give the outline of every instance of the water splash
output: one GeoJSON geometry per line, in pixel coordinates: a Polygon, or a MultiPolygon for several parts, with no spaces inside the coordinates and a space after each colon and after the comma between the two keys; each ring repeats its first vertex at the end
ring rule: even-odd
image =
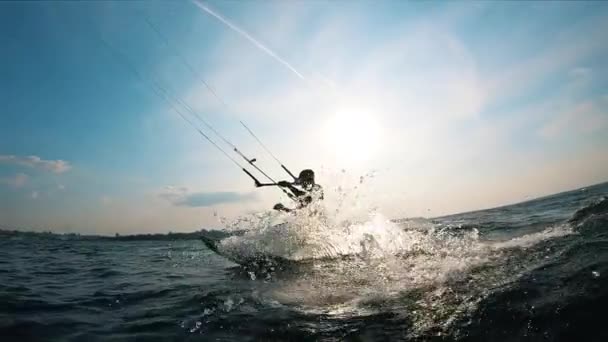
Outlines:
{"type": "Polygon", "coordinates": [[[368,207],[363,217],[358,209],[365,208],[364,203],[366,178],[352,188],[338,185],[334,195],[335,201],[331,210],[313,206],[294,215],[261,214],[239,221],[239,228],[249,224],[245,233],[222,240],[220,251],[236,258],[250,258],[261,255],[275,256],[296,262],[306,262],[288,277],[250,277],[254,281],[261,279],[270,284],[261,294],[267,301],[286,304],[303,312],[336,316],[361,316],[390,311],[411,323],[410,335],[417,336],[433,331],[438,334],[450,330],[456,321],[470,314],[484,298],[512,283],[528,270],[544,263],[551,249],[535,251],[535,247],[549,240],[575,233],[571,225],[567,223],[548,227],[543,230],[523,235],[513,235],[500,241],[485,240],[478,228],[443,226],[424,219],[392,221],[386,218],[373,206],[368,207]]]}

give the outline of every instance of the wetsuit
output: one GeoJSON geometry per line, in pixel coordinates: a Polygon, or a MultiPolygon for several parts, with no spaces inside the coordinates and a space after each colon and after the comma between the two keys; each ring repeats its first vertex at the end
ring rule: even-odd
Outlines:
{"type": "MultiPolygon", "coordinates": [[[[314,184],[310,190],[299,189],[291,184],[286,182],[279,185],[287,189],[293,194],[293,198],[297,201],[296,209],[301,209],[316,201],[323,200],[324,196],[322,187],[318,184],[314,184]]],[[[286,208],[281,205],[279,208],[275,207],[275,209],[284,211],[289,212],[293,210],[286,208]]]]}

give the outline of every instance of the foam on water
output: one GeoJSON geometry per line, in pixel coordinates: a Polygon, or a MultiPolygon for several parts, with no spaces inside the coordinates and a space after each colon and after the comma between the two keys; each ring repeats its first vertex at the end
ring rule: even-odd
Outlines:
{"type": "Polygon", "coordinates": [[[527,234],[504,241],[489,244],[495,249],[516,248],[526,248],[534,246],[536,244],[549,239],[565,236],[575,233],[571,223],[566,223],[553,226],[551,226],[539,232],[527,234]]]}
{"type": "Polygon", "coordinates": [[[223,239],[219,248],[222,252],[237,258],[247,259],[262,256],[272,256],[295,261],[316,260],[300,277],[285,279],[273,279],[271,288],[260,292],[268,301],[286,304],[308,313],[321,313],[339,316],[350,315],[358,316],[389,311],[408,318],[412,323],[411,334],[415,335],[431,329],[449,329],[453,322],[473,311],[482,299],[519,278],[528,268],[537,266],[544,261],[543,255],[537,258],[535,253],[524,254],[525,261],[513,258],[517,251],[529,249],[542,242],[574,233],[572,226],[567,223],[548,227],[541,231],[520,235],[513,234],[503,241],[485,241],[476,228],[465,229],[436,225],[427,220],[409,220],[393,222],[375,210],[367,210],[367,216],[362,219],[361,215],[345,215],[347,196],[341,196],[341,206],[344,210],[338,211],[312,207],[295,215],[260,214],[248,220],[240,220],[250,224],[244,234],[223,239]]]}
{"type": "Polygon", "coordinates": [[[247,231],[244,235],[231,237],[222,241],[220,248],[223,252],[238,257],[249,257],[259,255],[270,255],[292,260],[299,260],[333,258],[350,255],[364,255],[370,257],[381,257],[388,254],[396,254],[411,249],[416,242],[415,238],[405,232],[396,224],[389,221],[381,215],[374,215],[367,221],[359,223],[350,223],[334,224],[318,216],[307,216],[302,213],[296,216],[290,217],[283,224],[265,226],[247,231]]]}
{"type": "Polygon", "coordinates": [[[248,229],[244,234],[227,238],[221,241],[219,248],[221,252],[237,260],[254,258],[262,256],[277,257],[293,261],[338,259],[345,256],[356,257],[362,260],[387,259],[398,258],[401,264],[407,265],[407,278],[418,284],[428,281],[434,282],[449,278],[472,267],[491,261],[503,250],[517,248],[528,248],[540,242],[574,233],[572,227],[569,223],[549,227],[541,231],[519,236],[515,236],[503,241],[485,241],[480,238],[478,229],[456,229],[433,224],[427,220],[393,222],[374,210],[369,212],[367,219],[356,222],[349,221],[342,216],[329,216],[321,207],[312,207],[294,214],[260,214],[238,221],[241,230],[243,221],[249,224],[248,229]],[[279,219],[282,223],[276,224],[279,219]]]}
{"type": "Polygon", "coordinates": [[[516,263],[512,266],[508,262],[511,251],[531,248],[540,242],[574,233],[570,224],[553,226],[538,232],[513,237],[501,242],[483,240],[477,229],[455,229],[434,225],[427,221],[394,223],[379,213],[373,213],[363,222],[335,222],[321,216],[286,216],[283,224],[257,227],[240,236],[233,236],[222,241],[221,248],[224,253],[242,257],[270,255],[292,260],[317,260],[302,278],[276,279],[265,294],[267,301],[277,301],[309,313],[321,313],[339,316],[350,315],[360,316],[390,310],[411,320],[413,325],[410,333],[414,335],[439,327],[448,331],[453,322],[475,310],[478,302],[494,291],[516,280],[523,272],[516,263]],[[481,267],[492,271],[473,272],[481,267]],[[408,297],[408,304],[403,304],[404,297],[408,297]],[[350,259],[341,258],[348,255],[350,259]]]}
{"type": "Polygon", "coordinates": [[[445,259],[452,259],[454,265],[461,265],[463,260],[484,258],[496,250],[511,248],[525,248],[548,239],[572,234],[573,230],[570,224],[563,224],[547,228],[542,231],[515,237],[501,242],[488,242],[480,241],[478,231],[474,229],[464,230],[454,230],[444,227],[438,227],[427,223],[424,229],[416,229],[404,223],[398,224],[377,213],[371,214],[367,221],[354,223],[349,222],[335,223],[319,216],[310,216],[300,213],[300,215],[288,217],[287,221],[276,225],[267,225],[251,229],[242,235],[229,237],[221,242],[220,249],[225,253],[238,258],[246,258],[263,255],[274,256],[296,261],[314,259],[328,259],[346,256],[357,256],[367,258],[384,258],[394,256],[406,256],[411,254],[440,255],[445,259]]]}

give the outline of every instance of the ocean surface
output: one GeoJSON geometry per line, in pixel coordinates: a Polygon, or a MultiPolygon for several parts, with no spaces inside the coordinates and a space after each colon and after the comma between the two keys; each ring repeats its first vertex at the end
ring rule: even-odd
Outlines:
{"type": "Polygon", "coordinates": [[[240,266],[206,248],[200,240],[125,241],[37,235],[0,236],[0,341],[301,341],[604,341],[608,339],[608,251],[608,183],[504,207],[432,219],[388,220],[374,213],[364,222],[291,222],[278,228],[260,223],[221,242],[218,248],[233,259],[266,256],[280,257],[281,263],[240,266]]]}

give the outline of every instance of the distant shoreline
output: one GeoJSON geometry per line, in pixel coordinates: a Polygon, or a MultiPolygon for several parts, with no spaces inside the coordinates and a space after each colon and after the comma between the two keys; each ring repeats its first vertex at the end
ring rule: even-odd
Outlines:
{"type": "MultiPolygon", "coordinates": [[[[203,229],[192,232],[180,232],[133,234],[124,235],[116,234],[114,236],[104,235],[92,235],[76,233],[57,233],[49,231],[34,231],[20,230],[12,228],[0,228],[0,238],[24,236],[37,236],[68,240],[98,240],[121,241],[155,241],[166,240],[170,241],[177,240],[195,240],[199,239],[202,233],[206,231],[206,235],[216,235],[214,234],[224,235],[218,230],[211,230],[203,229]]],[[[475,213],[489,210],[500,209],[511,206],[521,205],[577,191],[585,191],[591,188],[607,185],[608,182],[602,182],[596,184],[585,186],[548,195],[527,199],[521,202],[507,204],[494,207],[474,210],[455,214],[451,214],[421,219],[434,219],[445,218],[458,215],[475,213]]],[[[422,217],[404,218],[393,219],[392,221],[398,222],[404,220],[418,219],[422,217]]]]}
{"type": "Polygon", "coordinates": [[[200,238],[202,231],[199,231],[187,233],[172,233],[172,232],[164,234],[159,233],[153,234],[139,234],[121,235],[117,234],[114,236],[90,235],[75,233],[56,233],[48,231],[43,232],[12,230],[0,229],[0,238],[25,237],[39,237],[50,238],[60,240],[100,240],[123,241],[140,241],[179,240],[196,240],[200,238]]]}

